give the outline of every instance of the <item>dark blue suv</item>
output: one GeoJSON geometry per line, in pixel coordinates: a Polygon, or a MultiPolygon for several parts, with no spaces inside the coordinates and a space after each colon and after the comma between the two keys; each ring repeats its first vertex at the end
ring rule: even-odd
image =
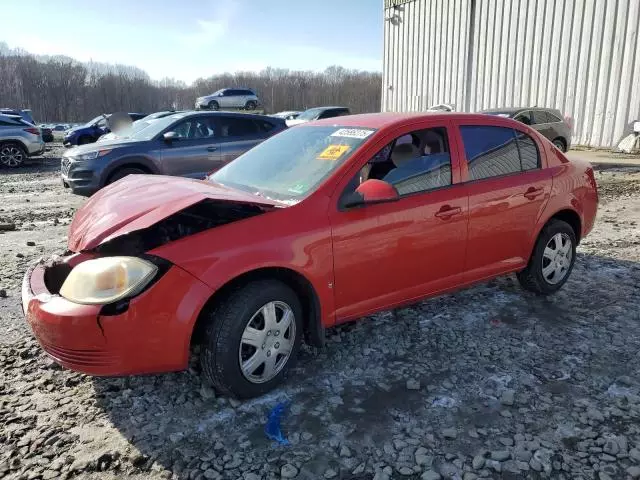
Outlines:
{"type": "MultiPolygon", "coordinates": [[[[102,114],[83,125],[75,127],[66,132],[63,142],[64,146],[71,146],[82,145],[96,142],[99,137],[110,132],[108,125],[108,120],[111,114],[102,114]]],[[[135,121],[145,117],[147,114],[139,113],[128,113],[132,121],[135,121]]]]}

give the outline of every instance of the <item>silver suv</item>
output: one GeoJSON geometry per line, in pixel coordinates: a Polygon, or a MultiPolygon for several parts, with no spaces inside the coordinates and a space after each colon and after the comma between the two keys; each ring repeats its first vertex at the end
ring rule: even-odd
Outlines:
{"type": "Polygon", "coordinates": [[[260,105],[260,101],[254,91],[244,88],[230,88],[219,90],[210,95],[196,98],[195,109],[205,109],[216,110],[228,108],[244,109],[249,110],[254,110],[260,105]]]}
{"type": "Polygon", "coordinates": [[[6,115],[0,114],[0,165],[12,168],[18,167],[24,163],[26,159],[30,156],[41,154],[45,149],[45,144],[41,135],[41,130],[37,127],[29,123],[18,115],[6,115]]]}

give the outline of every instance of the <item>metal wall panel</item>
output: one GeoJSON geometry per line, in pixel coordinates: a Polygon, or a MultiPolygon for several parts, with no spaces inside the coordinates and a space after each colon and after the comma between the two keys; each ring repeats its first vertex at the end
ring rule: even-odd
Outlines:
{"type": "Polygon", "coordinates": [[[476,111],[489,108],[521,106],[540,106],[557,108],[574,119],[573,144],[597,147],[612,147],[619,141],[630,122],[640,117],[640,0],[413,0],[394,8],[385,9],[382,111],[419,111],[438,103],[452,103],[460,111],[476,111]]]}

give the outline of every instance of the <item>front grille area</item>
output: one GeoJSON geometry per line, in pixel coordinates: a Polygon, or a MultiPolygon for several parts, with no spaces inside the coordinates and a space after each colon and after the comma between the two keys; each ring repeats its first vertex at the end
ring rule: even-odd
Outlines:
{"type": "Polygon", "coordinates": [[[70,164],[70,160],[68,158],[64,157],[63,157],[61,161],[61,171],[63,175],[67,175],[69,171],[70,164]]]}

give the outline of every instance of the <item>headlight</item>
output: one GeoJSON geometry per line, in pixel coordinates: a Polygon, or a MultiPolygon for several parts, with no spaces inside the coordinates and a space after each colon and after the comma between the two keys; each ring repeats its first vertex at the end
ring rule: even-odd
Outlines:
{"type": "Polygon", "coordinates": [[[91,152],[85,153],[86,154],[72,155],[72,156],[75,161],[83,161],[97,159],[95,158],[101,157],[111,152],[113,150],[109,149],[105,149],[107,150],[99,150],[91,152]]]}
{"type": "Polygon", "coordinates": [[[107,257],[85,261],[73,268],[60,289],[60,295],[73,302],[81,304],[107,304],[134,295],[142,290],[157,273],[157,267],[153,264],[140,258],[119,256],[121,257],[107,257]]]}

